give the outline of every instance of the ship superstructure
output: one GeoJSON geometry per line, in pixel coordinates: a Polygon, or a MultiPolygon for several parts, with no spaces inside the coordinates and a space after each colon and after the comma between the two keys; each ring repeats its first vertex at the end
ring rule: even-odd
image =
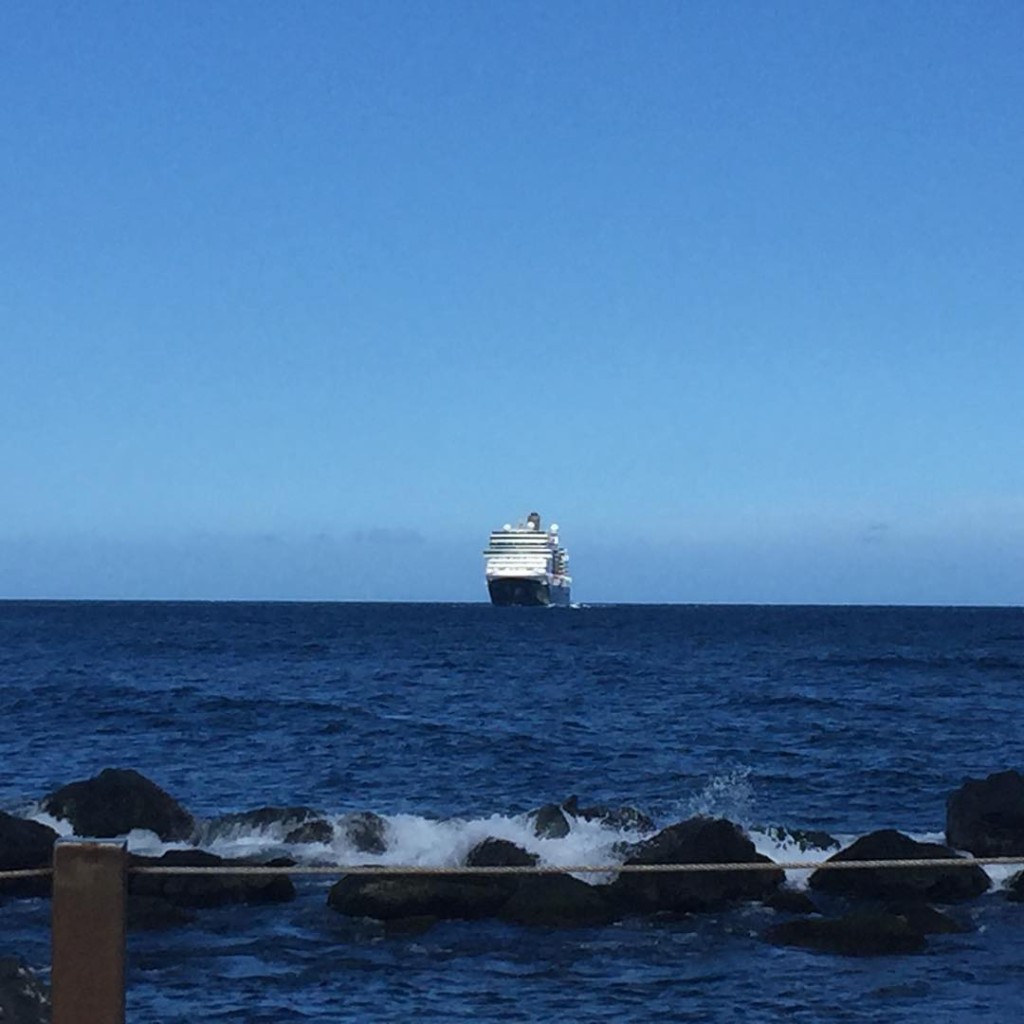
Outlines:
{"type": "Polygon", "coordinates": [[[525,521],[515,526],[508,524],[490,534],[489,546],[484,550],[486,579],[491,602],[496,605],[568,605],[570,601],[571,578],[568,571],[569,553],[560,545],[557,524],[543,529],[539,513],[531,512],[525,521]]]}

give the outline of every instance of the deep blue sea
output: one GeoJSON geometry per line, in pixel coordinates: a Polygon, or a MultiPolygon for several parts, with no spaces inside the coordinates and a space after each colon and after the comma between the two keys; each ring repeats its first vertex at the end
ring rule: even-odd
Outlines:
{"type": "MultiPolygon", "coordinates": [[[[918,838],[941,839],[947,796],[966,778],[1024,766],[1024,613],[1020,609],[682,606],[602,606],[565,609],[497,609],[486,605],[0,602],[0,809],[50,822],[36,804],[56,787],[112,767],[137,768],[201,819],[267,805],[308,805],[331,817],[371,809],[389,822],[385,863],[451,864],[487,834],[515,839],[553,864],[606,863],[621,836],[593,823],[559,840],[534,838],[524,814],[576,794],[584,804],[634,805],[665,826],[699,812],[725,816],[747,828],[761,851],[791,860],[803,855],[767,835],[768,826],[826,830],[844,842],[873,829],[893,826],[918,838]]],[[[134,934],[129,939],[128,1012],[130,1022],[504,1021],[1005,1022],[1020,1018],[1024,1004],[1024,906],[1006,903],[998,889],[958,912],[974,926],[967,934],[930,936],[926,953],[855,960],[768,945],[759,936],[778,916],[760,905],[668,922],[636,921],[593,930],[528,930],[494,922],[444,923],[418,936],[387,936],[378,925],[342,918],[325,906],[330,879],[298,881],[299,897],[290,904],[201,911],[197,922],[171,931],[134,934]]],[[[49,904],[39,899],[0,903],[1,953],[16,953],[45,973],[49,962],[49,904]]],[[[273,830],[225,837],[209,848],[224,855],[285,851],[302,862],[372,862],[338,843],[283,849],[273,830]]],[[[133,832],[130,848],[159,853],[155,836],[133,832]]]]}

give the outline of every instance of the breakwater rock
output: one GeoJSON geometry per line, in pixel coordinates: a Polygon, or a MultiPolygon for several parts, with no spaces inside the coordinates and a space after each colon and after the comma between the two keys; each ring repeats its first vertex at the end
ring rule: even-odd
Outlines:
{"type": "MultiPolygon", "coordinates": [[[[331,889],[327,904],[340,913],[389,921],[408,918],[467,919],[495,917],[520,923],[553,926],[590,926],[627,917],[714,910],[737,903],[765,898],[779,886],[785,874],[757,851],[739,827],[727,820],[698,817],[669,827],[632,848],[625,865],[764,863],[765,871],[624,872],[613,882],[594,886],[568,875],[490,875],[468,876],[367,874],[346,876],[331,889]]],[[[537,859],[512,844],[490,839],[471,851],[467,867],[528,865],[537,859]]]]}
{"type": "MultiPolygon", "coordinates": [[[[803,926],[784,920],[766,933],[767,940],[844,952],[911,951],[923,935],[960,928],[930,905],[970,901],[990,888],[989,876],[976,865],[933,866],[926,862],[961,857],[951,847],[918,841],[893,829],[870,833],[834,853],[828,864],[873,860],[922,861],[914,866],[844,870],[817,869],[809,878],[810,894],[785,886],[783,869],[758,849],[834,851],[836,839],[824,833],[765,826],[750,831],[724,818],[696,816],[653,832],[653,821],[630,806],[582,806],[576,796],[529,813],[478,819],[428,819],[406,814],[386,818],[369,811],[334,814],[304,806],[264,806],[200,821],[155,783],[131,769],[107,769],[94,778],[61,786],[39,804],[80,836],[115,837],[134,832],[128,882],[130,927],[163,928],[187,924],[204,907],[290,901],[297,893],[287,869],[300,863],[336,868],[341,878],[327,893],[327,906],[344,916],[384,921],[390,931],[429,927],[436,920],[486,918],[539,927],[592,927],[629,918],[699,914],[757,901],[781,917],[808,917],[803,926]],[[607,865],[607,875],[531,874],[525,868],[561,864],[607,865]],[[130,869],[149,866],[235,868],[226,875],[154,875],[130,869]],[[441,875],[431,864],[460,864],[468,873],[441,875]],[[281,868],[272,874],[246,873],[253,864],[281,868]],[[522,868],[524,873],[489,873],[492,868],[522,868]],[[709,868],[687,872],[672,865],[703,865],[709,868]],[[730,869],[739,863],[760,865],[758,870],[730,869]],[[359,874],[345,868],[355,862],[365,866],[359,874]],[[400,865],[426,865],[411,871],[400,865]]],[[[981,781],[970,780],[948,800],[948,831],[960,846],[1003,855],[1016,849],[1024,776],[1005,771],[981,781]]],[[[49,868],[57,833],[46,825],[0,812],[0,869],[49,868]]],[[[48,896],[50,879],[0,879],[0,894],[48,896]]],[[[1024,901],[1023,872],[1006,886],[1007,900],[1024,901]]],[[[301,883],[307,892],[324,883],[301,883]]]]}
{"type": "MultiPolygon", "coordinates": [[[[128,880],[128,894],[157,898],[179,907],[213,907],[239,903],[256,904],[285,902],[294,898],[296,889],[287,874],[247,874],[244,869],[254,866],[251,862],[225,859],[200,849],[168,850],[160,857],[131,856],[128,880]],[[182,868],[211,867],[222,868],[237,867],[239,874],[142,874],[130,871],[139,867],[182,868]]],[[[295,865],[293,860],[267,862],[261,866],[288,868],[295,865]]]]}
{"type": "Polygon", "coordinates": [[[563,838],[570,833],[574,821],[596,822],[607,827],[642,834],[656,832],[656,824],[647,814],[631,806],[610,807],[599,805],[581,807],[578,796],[573,795],[560,804],[546,804],[530,813],[528,817],[533,823],[534,834],[540,838],[563,838]]]}
{"type": "Polygon", "coordinates": [[[923,950],[926,945],[925,933],[915,928],[904,916],[876,910],[858,910],[836,918],[805,917],[783,922],[768,929],[763,938],[774,945],[793,946],[849,956],[870,956],[915,953],[923,950]]]}
{"type": "Polygon", "coordinates": [[[41,803],[47,813],[70,822],[77,835],[95,837],[112,837],[124,835],[135,829],[145,829],[153,832],[164,842],[190,839],[194,829],[194,819],[181,805],[155,783],[133,769],[106,769],[92,779],[70,783],[47,796],[41,803]]]}
{"type": "MultiPolygon", "coordinates": [[[[909,868],[819,869],[812,874],[809,881],[811,887],[819,891],[858,900],[898,900],[945,903],[964,901],[980,895],[991,886],[988,877],[980,867],[972,865],[963,867],[935,867],[921,866],[909,868]]],[[[958,858],[954,850],[940,844],[919,842],[895,830],[881,830],[861,837],[848,847],[828,859],[825,863],[885,860],[933,860],[958,858]]]]}
{"type": "Polygon", "coordinates": [[[970,852],[979,857],[995,857],[1024,855],[1024,775],[1014,769],[990,775],[983,780],[968,779],[947,799],[946,838],[950,846],[970,852]]]}
{"type": "MultiPolygon", "coordinates": [[[[623,873],[609,887],[611,899],[627,914],[649,914],[667,911],[681,913],[714,910],[735,903],[765,899],[785,880],[783,870],[767,868],[763,871],[726,871],[671,873],[623,873]]],[[[666,828],[651,838],[636,845],[625,859],[625,866],[642,865],[760,863],[771,865],[771,859],[758,853],[751,841],[738,826],[726,820],[698,817],[666,828]]]]}
{"type": "MultiPolygon", "coordinates": [[[[24,870],[50,867],[52,859],[52,850],[57,834],[54,830],[38,822],[21,819],[0,811],[0,871],[24,870]]],[[[50,892],[50,879],[46,877],[0,880],[0,896],[47,896],[50,892]]]]}

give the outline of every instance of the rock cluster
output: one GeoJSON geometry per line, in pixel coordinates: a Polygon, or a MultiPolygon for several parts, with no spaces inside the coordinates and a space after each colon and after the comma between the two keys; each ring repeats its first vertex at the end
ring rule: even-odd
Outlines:
{"type": "MultiPolygon", "coordinates": [[[[468,853],[464,866],[480,870],[451,876],[429,871],[395,873],[382,870],[345,874],[328,892],[328,906],[343,915],[380,920],[393,930],[416,931],[438,920],[495,918],[520,925],[551,927],[593,927],[635,916],[698,914],[748,902],[760,902],[786,918],[764,932],[767,942],[851,955],[914,952],[924,947],[925,935],[961,930],[957,921],[932,907],[975,899],[989,888],[988,876],[978,867],[928,863],[960,859],[962,849],[978,856],[1024,856],[1024,775],[1012,770],[965,783],[947,800],[947,845],[918,842],[895,830],[872,832],[835,854],[810,876],[810,894],[786,888],[782,869],[757,851],[747,834],[731,821],[699,816],[656,831],[652,821],[635,808],[581,807],[575,796],[531,813],[534,835],[545,839],[565,836],[582,822],[597,821],[636,835],[618,849],[625,868],[614,880],[595,884],[562,873],[536,874],[490,870],[536,867],[539,858],[505,839],[487,838],[468,853]],[[915,867],[847,869],[840,865],[875,860],[915,860],[915,867]],[[708,865],[696,871],[660,870],[673,865],[708,865]],[[759,870],[731,870],[733,864],[763,864],[759,870]]],[[[92,779],[68,784],[43,799],[42,808],[71,824],[76,834],[108,838],[147,828],[166,842],[190,842],[190,848],[166,851],[161,858],[132,857],[132,866],[237,867],[238,874],[129,874],[129,925],[138,928],[173,927],[190,921],[199,907],[286,901],[296,894],[286,869],[295,863],[282,857],[268,862],[281,873],[245,873],[248,862],[223,859],[200,848],[201,844],[255,829],[271,830],[287,845],[342,841],[371,856],[387,851],[388,822],[369,811],[347,815],[333,823],[311,807],[262,807],[198,825],[190,813],[153,782],[133,770],[107,769],[92,779]]],[[[49,867],[56,832],[43,825],[0,812],[0,870],[49,867]]],[[[0,895],[48,895],[49,879],[0,880],[0,895]]],[[[800,847],[824,849],[838,845],[824,833],[801,833],[800,847]]],[[[1007,900],[1024,902],[1024,871],[1008,884],[1007,900]]],[[[0,970],[0,1015],[6,1013],[4,977],[0,970]]]]}

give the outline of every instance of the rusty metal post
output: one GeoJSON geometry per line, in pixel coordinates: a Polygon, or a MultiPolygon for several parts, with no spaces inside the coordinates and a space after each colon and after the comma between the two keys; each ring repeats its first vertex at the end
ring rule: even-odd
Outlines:
{"type": "Polygon", "coordinates": [[[52,912],[52,1024],[125,1024],[126,846],[123,842],[70,840],[58,842],[54,849],[52,912]]]}

